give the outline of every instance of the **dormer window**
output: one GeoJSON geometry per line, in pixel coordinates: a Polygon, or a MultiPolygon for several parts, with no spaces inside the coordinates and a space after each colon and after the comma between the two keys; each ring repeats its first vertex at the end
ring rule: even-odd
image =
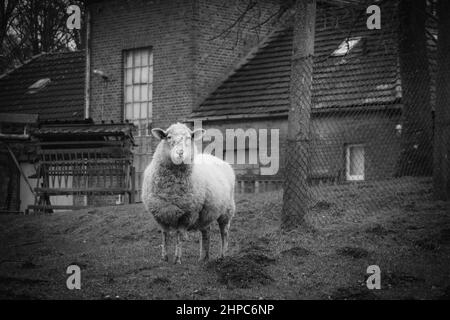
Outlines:
{"type": "Polygon", "coordinates": [[[339,46],[332,54],[332,56],[336,57],[343,56],[347,55],[361,40],[361,37],[352,37],[354,38],[350,38],[343,41],[339,46]]]}
{"type": "Polygon", "coordinates": [[[38,80],[28,87],[27,94],[33,94],[38,92],[46,87],[51,81],[51,79],[49,78],[43,78],[38,80]]]}

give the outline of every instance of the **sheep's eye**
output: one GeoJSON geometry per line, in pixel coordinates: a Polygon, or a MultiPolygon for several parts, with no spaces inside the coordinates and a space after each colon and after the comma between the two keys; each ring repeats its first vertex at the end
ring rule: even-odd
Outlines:
{"type": "Polygon", "coordinates": [[[173,138],[171,136],[167,136],[167,140],[169,140],[169,141],[173,138]]]}

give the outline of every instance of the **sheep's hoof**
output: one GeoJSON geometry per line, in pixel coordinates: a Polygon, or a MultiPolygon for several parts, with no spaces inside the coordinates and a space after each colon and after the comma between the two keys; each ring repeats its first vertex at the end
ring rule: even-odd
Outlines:
{"type": "Polygon", "coordinates": [[[163,256],[161,257],[161,261],[166,262],[170,261],[169,260],[168,255],[163,256]]]}
{"type": "Polygon", "coordinates": [[[180,257],[176,257],[174,263],[175,264],[181,264],[181,258],[180,257]]]}

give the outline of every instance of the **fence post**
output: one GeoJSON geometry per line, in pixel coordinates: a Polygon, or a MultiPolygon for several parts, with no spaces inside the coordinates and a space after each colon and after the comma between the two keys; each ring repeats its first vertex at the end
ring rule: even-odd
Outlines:
{"type": "Polygon", "coordinates": [[[135,190],[136,188],[135,183],[136,179],[135,175],[136,175],[135,167],[133,166],[130,167],[131,181],[131,189],[130,193],[129,202],[131,204],[135,203],[135,190]]]}
{"type": "Polygon", "coordinates": [[[313,66],[315,30],[316,0],[297,0],[295,6],[292,62],[291,63],[290,98],[290,107],[288,117],[287,155],[286,161],[282,216],[282,228],[291,228],[303,224],[304,216],[307,212],[309,193],[309,188],[307,180],[309,168],[308,162],[309,154],[309,139],[313,66]]]}

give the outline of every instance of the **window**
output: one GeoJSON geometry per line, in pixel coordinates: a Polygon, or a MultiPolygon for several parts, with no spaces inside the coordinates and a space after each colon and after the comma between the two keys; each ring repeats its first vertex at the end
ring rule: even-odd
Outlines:
{"type": "Polygon", "coordinates": [[[153,55],[149,48],[143,49],[124,51],[124,118],[134,123],[138,128],[138,136],[145,135],[149,135],[148,128],[152,118],[152,102],[153,80],[153,55]]]}
{"type": "Polygon", "coordinates": [[[339,56],[344,56],[346,55],[360,42],[361,38],[362,37],[353,37],[355,38],[350,38],[343,41],[339,46],[332,54],[332,56],[338,57],[339,56]]]}
{"type": "Polygon", "coordinates": [[[364,172],[365,168],[364,167],[365,158],[364,145],[349,145],[346,149],[346,177],[348,181],[359,181],[364,180],[364,172]]]}
{"type": "Polygon", "coordinates": [[[26,93],[31,94],[37,93],[38,92],[43,89],[49,84],[50,84],[51,80],[50,78],[43,78],[38,80],[28,87],[28,89],[26,93]]]}

